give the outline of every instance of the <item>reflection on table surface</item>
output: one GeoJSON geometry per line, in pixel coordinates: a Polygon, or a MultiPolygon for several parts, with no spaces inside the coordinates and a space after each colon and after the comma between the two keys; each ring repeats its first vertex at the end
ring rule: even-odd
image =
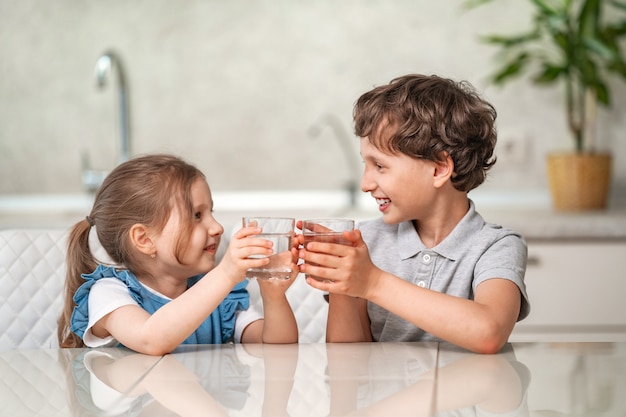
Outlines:
{"type": "Polygon", "coordinates": [[[497,355],[477,355],[445,344],[429,343],[365,343],[357,344],[246,345],[214,345],[182,346],[170,355],[156,357],[139,354],[123,348],[87,349],[12,350],[0,353],[0,416],[67,416],[106,415],[153,416],[537,416],[626,416],[626,343],[533,343],[508,345],[497,355]]]}

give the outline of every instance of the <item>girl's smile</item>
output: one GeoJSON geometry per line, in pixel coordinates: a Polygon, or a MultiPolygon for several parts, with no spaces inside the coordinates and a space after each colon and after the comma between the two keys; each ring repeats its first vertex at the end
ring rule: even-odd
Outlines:
{"type": "Polygon", "coordinates": [[[213,255],[215,255],[216,254],[219,243],[213,243],[215,244],[210,244],[204,248],[205,251],[213,255]]]}

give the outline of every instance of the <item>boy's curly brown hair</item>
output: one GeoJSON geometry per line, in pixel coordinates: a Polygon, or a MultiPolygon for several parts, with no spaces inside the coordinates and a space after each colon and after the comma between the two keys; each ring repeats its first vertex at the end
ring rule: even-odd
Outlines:
{"type": "Polygon", "coordinates": [[[449,155],[454,163],[454,172],[451,182],[457,190],[468,192],[483,183],[489,169],[497,162],[494,153],[497,137],[495,125],[496,111],[492,105],[480,97],[468,82],[458,82],[433,75],[410,74],[393,79],[388,85],[377,87],[363,94],[356,102],[353,113],[356,135],[367,138],[378,149],[387,153],[400,152],[415,158],[438,161],[449,155]]]}

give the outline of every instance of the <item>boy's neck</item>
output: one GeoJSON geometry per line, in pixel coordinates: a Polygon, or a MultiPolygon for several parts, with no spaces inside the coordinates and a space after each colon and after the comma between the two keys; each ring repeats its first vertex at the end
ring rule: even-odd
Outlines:
{"type": "Polygon", "coordinates": [[[422,242],[427,248],[433,248],[442,242],[454,229],[467,213],[469,209],[469,200],[466,193],[460,193],[453,199],[447,199],[439,204],[435,204],[432,211],[433,215],[423,219],[414,220],[413,224],[422,242]]]}

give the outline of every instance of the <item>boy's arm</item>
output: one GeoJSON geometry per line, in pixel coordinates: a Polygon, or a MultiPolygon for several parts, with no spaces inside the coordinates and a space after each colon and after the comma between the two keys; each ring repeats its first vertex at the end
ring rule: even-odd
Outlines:
{"type": "MultiPolygon", "coordinates": [[[[516,284],[508,279],[491,278],[478,285],[474,295],[474,301],[420,287],[404,280],[375,266],[370,259],[366,244],[362,240],[359,229],[350,238],[352,246],[313,242],[309,244],[307,250],[300,251],[300,257],[306,261],[301,266],[301,272],[308,273],[324,278],[324,282],[308,278],[309,285],[322,291],[348,296],[357,297],[374,303],[429,333],[469,350],[482,353],[495,353],[506,343],[519,315],[522,295],[516,284]],[[311,262],[322,266],[312,266],[311,262]]],[[[333,314],[333,322],[341,322],[344,317],[333,314]]],[[[331,336],[335,337],[337,333],[334,329],[331,336]]]]}
{"type": "Polygon", "coordinates": [[[405,281],[391,274],[382,272],[375,286],[368,291],[367,298],[389,311],[401,317],[427,332],[469,350],[480,353],[495,353],[506,343],[519,315],[522,294],[516,284],[509,280],[495,278],[484,281],[476,289],[474,301],[426,289],[405,281]]]}
{"type": "Polygon", "coordinates": [[[330,293],[326,335],[326,342],[368,342],[372,341],[369,317],[367,311],[367,301],[363,299],[344,295],[330,293]]]}

